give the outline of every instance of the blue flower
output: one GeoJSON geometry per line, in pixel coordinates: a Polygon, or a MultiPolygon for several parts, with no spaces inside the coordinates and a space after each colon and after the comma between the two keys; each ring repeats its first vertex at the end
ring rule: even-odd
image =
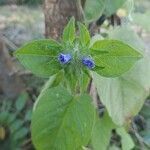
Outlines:
{"type": "Polygon", "coordinates": [[[66,54],[60,53],[58,57],[59,62],[62,64],[66,64],[70,62],[72,58],[73,57],[69,54],[66,54]]]}
{"type": "Polygon", "coordinates": [[[85,57],[82,59],[82,63],[90,69],[93,69],[95,66],[95,62],[89,57],[85,57]]]}

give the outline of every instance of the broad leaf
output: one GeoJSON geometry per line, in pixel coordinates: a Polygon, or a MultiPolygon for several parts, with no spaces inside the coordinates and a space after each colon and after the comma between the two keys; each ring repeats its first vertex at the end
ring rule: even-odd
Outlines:
{"type": "Polygon", "coordinates": [[[116,128],[116,127],[109,116],[107,115],[109,114],[105,114],[102,118],[99,118],[97,117],[95,126],[94,126],[91,142],[92,142],[92,146],[94,149],[95,150],[106,150],[108,148],[111,136],[112,130],[112,129],[116,128]]]}
{"type": "Polygon", "coordinates": [[[110,77],[115,77],[120,75],[126,72],[134,65],[136,61],[140,59],[143,56],[138,52],[133,49],[133,48],[126,44],[120,41],[114,40],[99,40],[101,41],[96,41],[91,48],[91,52],[93,56],[95,62],[97,67],[101,67],[104,69],[96,69],[96,72],[101,75],[103,76],[110,77]]]}
{"type": "Polygon", "coordinates": [[[76,18],[72,17],[65,28],[64,27],[63,36],[63,40],[65,43],[69,43],[67,42],[72,43],[74,41],[75,37],[75,19],[76,18]]]}
{"type": "MultiPolygon", "coordinates": [[[[150,83],[150,63],[149,58],[150,58],[148,54],[145,54],[144,58],[139,61],[129,72],[121,76],[121,77],[110,79],[102,77],[95,73],[93,75],[94,82],[96,86],[101,100],[106,107],[110,116],[111,116],[114,122],[119,125],[128,124],[126,123],[130,122],[131,118],[138,113],[143,105],[145,98],[149,95],[150,83]]],[[[126,42],[130,44],[132,44],[133,47],[143,49],[143,45],[140,40],[131,29],[125,27],[123,28],[118,28],[113,31],[111,31],[111,33],[110,37],[113,38],[119,39],[126,42]],[[130,33],[130,37],[129,35],[128,33],[130,33]]]]}
{"type": "Polygon", "coordinates": [[[15,55],[24,66],[33,73],[40,76],[44,77],[48,77],[58,72],[61,68],[61,67],[57,60],[57,56],[61,48],[61,47],[56,41],[52,40],[38,40],[29,43],[25,45],[21,48],[15,52],[15,55]]]}
{"type": "Polygon", "coordinates": [[[91,22],[97,20],[102,14],[105,7],[104,2],[104,0],[86,0],[84,10],[85,17],[86,21],[91,22]]]}
{"type": "Polygon", "coordinates": [[[80,44],[84,46],[88,46],[90,43],[90,35],[88,30],[85,25],[84,25],[80,23],[78,23],[79,28],[80,32],[79,38],[80,44]]]}
{"type": "Polygon", "coordinates": [[[110,79],[101,77],[97,74],[94,75],[94,80],[99,94],[103,103],[107,108],[109,113],[113,120],[115,122],[120,125],[128,123],[132,117],[138,113],[142,106],[144,102],[149,93],[150,83],[149,77],[150,75],[149,69],[150,71],[150,61],[148,64],[149,59],[145,59],[138,63],[136,67],[128,73],[118,78],[110,79]]]}
{"type": "Polygon", "coordinates": [[[118,9],[124,4],[126,0],[105,0],[105,13],[108,17],[109,16],[116,12],[117,10],[118,9]]]}
{"type": "Polygon", "coordinates": [[[85,17],[86,21],[91,22],[97,20],[102,14],[106,14],[104,15],[109,16],[116,12],[117,10],[118,9],[124,4],[126,0],[86,0],[84,10],[85,17]]]}
{"type": "Polygon", "coordinates": [[[94,106],[91,103],[91,98],[87,95],[85,94],[80,96],[74,97],[70,95],[66,89],[59,87],[54,87],[56,88],[47,89],[39,96],[37,105],[33,113],[32,120],[32,126],[31,124],[32,132],[32,139],[35,146],[37,150],[52,149],[62,150],[66,150],[81,149],[82,146],[86,146],[88,143],[91,136],[92,129],[94,124],[95,112],[94,106]]]}
{"type": "Polygon", "coordinates": [[[117,132],[121,137],[122,150],[132,150],[134,147],[135,146],[133,141],[131,137],[123,127],[121,128],[119,128],[118,127],[117,132]]]}

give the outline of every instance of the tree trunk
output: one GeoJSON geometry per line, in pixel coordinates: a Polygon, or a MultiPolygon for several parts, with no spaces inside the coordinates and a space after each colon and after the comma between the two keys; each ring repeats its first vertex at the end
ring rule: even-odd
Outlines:
{"type": "Polygon", "coordinates": [[[78,8],[79,0],[45,0],[44,6],[45,22],[45,36],[48,38],[59,39],[61,35],[65,25],[66,25],[70,17],[73,16],[77,19],[75,20],[81,20],[82,15],[80,14],[83,13],[79,10],[80,8],[79,6],[78,8]]]}

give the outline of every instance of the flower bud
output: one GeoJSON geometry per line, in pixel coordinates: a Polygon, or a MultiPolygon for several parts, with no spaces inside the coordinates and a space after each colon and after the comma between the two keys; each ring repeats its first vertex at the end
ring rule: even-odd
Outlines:
{"type": "Polygon", "coordinates": [[[66,64],[70,62],[72,58],[73,57],[69,54],[66,54],[60,53],[58,57],[59,62],[62,64],[66,64]]]}
{"type": "Polygon", "coordinates": [[[95,66],[95,62],[89,57],[85,57],[82,59],[82,63],[90,69],[93,69],[95,66]]]}

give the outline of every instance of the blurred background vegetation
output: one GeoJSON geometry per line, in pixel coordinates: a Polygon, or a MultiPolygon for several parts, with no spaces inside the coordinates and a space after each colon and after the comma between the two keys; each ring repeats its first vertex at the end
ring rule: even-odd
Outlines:
{"type": "MultiPolygon", "coordinates": [[[[20,72],[21,77],[23,80],[25,89],[23,93],[21,93],[14,97],[8,96],[6,94],[0,93],[0,150],[18,150],[22,149],[27,150],[32,150],[34,149],[31,142],[30,127],[31,114],[33,105],[34,102],[39,93],[40,89],[44,82],[44,80],[34,76],[27,72],[27,73],[20,67],[21,71],[20,72]]],[[[44,38],[44,15],[42,11],[42,0],[0,0],[0,38],[2,38],[5,44],[5,47],[8,51],[11,57],[13,63],[17,63],[12,55],[13,51],[28,41],[38,39],[44,38]]]]}
{"type": "MultiPolygon", "coordinates": [[[[30,72],[26,72],[20,65],[19,67],[19,74],[23,81],[25,89],[23,93],[18,94],[15,98],[12,98],[6,94],[0,93],[0,150],[34,150],[31,140],[30,129],[30,123],[33,104],[34,103],[45,80],[34,76],[30,72]]],[[[11,57],[13,63],[19,65],[11,53],[15,50],[25,43],[32,40],[44,38],[45,30],[44,17],[42,5],[42,0],[0,0],[0,35],[4,42],[5,43],[5,47],[8,51],[11,57]]],[[[150,0],[135,0],[135,5],[134,10],[132,14],[133,24],[134,29],[144,41],[149,50],[150,48],[150,18],[149,20],[150,12],[150,0]]],[[[136,144],[136,149],[142,150],[143,144],[145,149],[150,149],[150,99],[149,97],[139,115],[135,117],[136,134],[131,133],[133,139],[136,144]]],[[[112,137],[113,144],[115,148],[120,146],[119,138],[115,133],[112,137]]],[[[18,70],[15,71],[18,72],[18,70]]]]}
{"type": "Polygon", "coordinates": [[[14,4],[21,5],[30,5],[28,6],[33,5],[37,5],[42,4],[42,0],[0,0],[0,5],[14,4]]]}

